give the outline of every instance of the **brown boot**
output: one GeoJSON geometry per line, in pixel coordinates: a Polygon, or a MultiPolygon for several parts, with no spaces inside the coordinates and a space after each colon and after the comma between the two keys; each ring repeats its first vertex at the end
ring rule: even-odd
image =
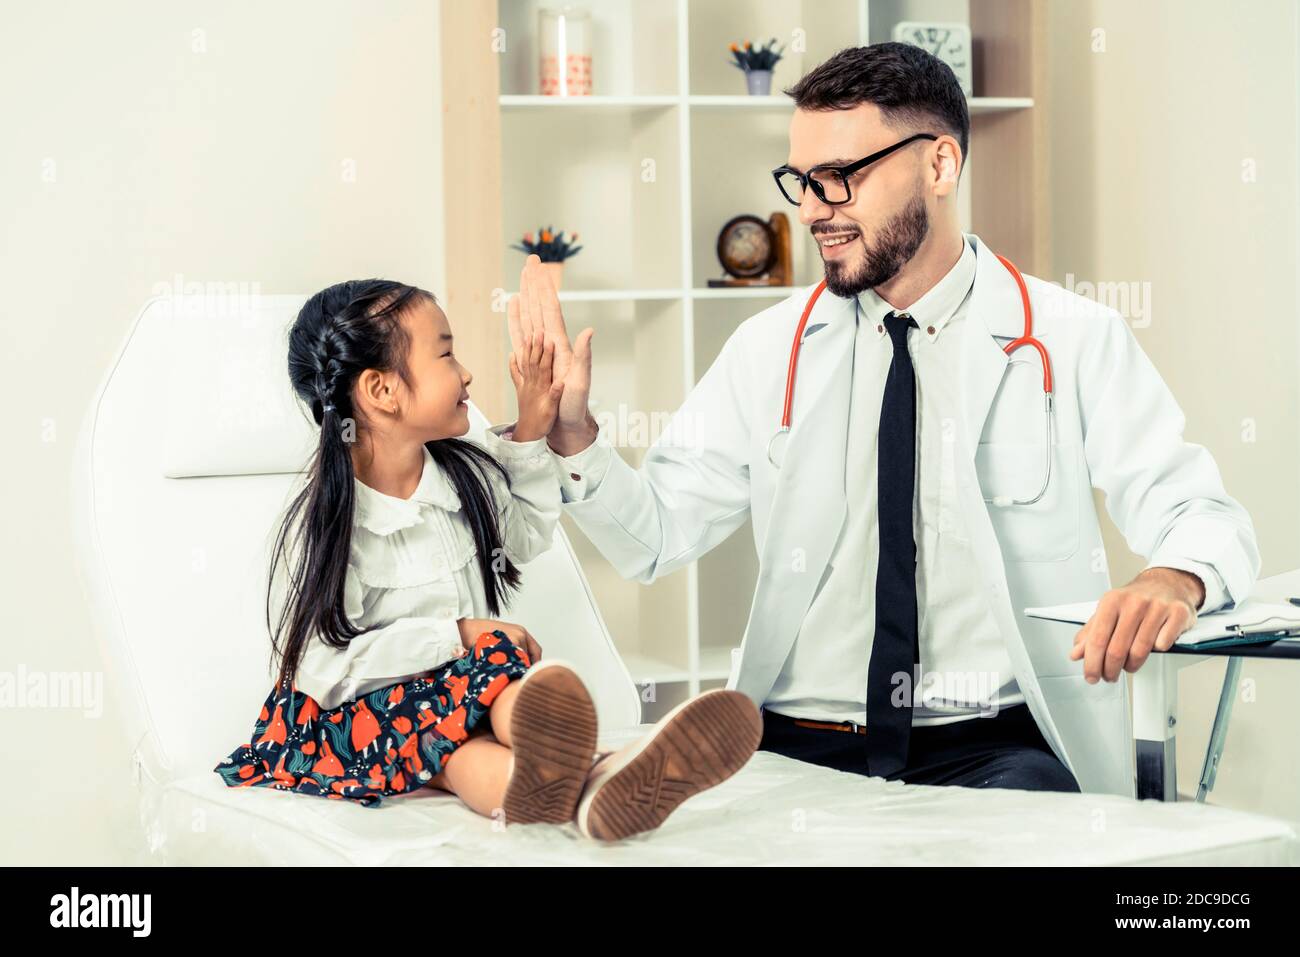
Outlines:
{"type": "Polygon", "coordinates": [[[513,763],[502,804],[507,824],[528,823],[564,823],[572,820],[590,769],[591,756],[597,741],[597,712],[584,684],[575,672],[561,661],[543,661],[529,669],[522,679],[511,717],[513,763]]]}
{"type": "Polygon", "coordinates": [[[580,832],[591,838],[612,842],[657,827],[686,799],[724,781],[747,763],[762,738],[762,719],[750,697],[733,690],[713,689],[675,707],[642,738],[615,752],[599,752],[581,797],[575,819],[580,832]]]}

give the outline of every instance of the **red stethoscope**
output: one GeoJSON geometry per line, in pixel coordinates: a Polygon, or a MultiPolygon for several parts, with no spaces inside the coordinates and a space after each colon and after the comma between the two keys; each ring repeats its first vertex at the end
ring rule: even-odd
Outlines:
{"type": "MultiPolygon", "coordinates": [[[[1037,351],[1042,361],[1046,437],[1044,479],[1038,492],[1033,498],[1021,499],[1012,496],[1000,495],[983,499],[997,506],[1029,505],[1041,500],[1050,482],[1053,408],[1053,385],[1050,361],[1046,348],[1032,333],[1032,310],[1026,285],[1022,275],[1012,262],[1000,255],[994,254],[1011,274],[1017,284],[1023,305],[1024,329],[1022,336],[1008,343],[1003,350],[1009,357],[1018,347],[1029,346],[1037,351]]],[[[823,278],[809,298],[796,331],[789,360],[783,409],[780,427],[768,442],[768,457],[773,466],[779,469],[790,430],[795,378],[799,353],[805,327],[816,302],[827,285],[823,278]]]]}

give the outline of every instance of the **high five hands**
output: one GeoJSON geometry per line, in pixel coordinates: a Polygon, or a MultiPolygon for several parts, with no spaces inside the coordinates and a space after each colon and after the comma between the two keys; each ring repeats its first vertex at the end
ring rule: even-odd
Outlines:
{"type": "Polygon", "coordinates": [[[519,442],[547,435],[549,446],[561,455],[571,455],[590,444],[596,434],[596,423],[588,410],[591,376],[591,340],[595,330],[589,327],[580,332],[571,346],[556,291],[542,267],[539,256],[529,255],[521,272],[520,289],[508,302],[508,324],[512,347],[510,367],[519,400],[520,414],[513,438],[519,442]]]}

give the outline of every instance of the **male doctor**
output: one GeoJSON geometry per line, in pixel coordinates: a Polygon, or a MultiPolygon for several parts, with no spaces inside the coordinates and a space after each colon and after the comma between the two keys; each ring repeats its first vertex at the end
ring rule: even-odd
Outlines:
{"type": "Polygon", "coordinates": [[[789,433],[770,443],[781,422],[792,341],[812,286],[742,322],[635,470],[619,456],[588,410],[592,330],[584,330],[571,346],[553,292],[537,270],[510,323],[515,350],[535,327],[557,342],[555,375],[566,382],[559,417],[548,439],[561,479],[566,510],[623,577],[648,583],[699,558],[751,518],[760,565],[748,623],[728,682],[763,708],[762,748],[830,767],[911,783],[1133,794],[1133,754],[1124,671],[1134,672],[1206,612],[1244,599],[1256,579],[1260,560],[1250,516],[1226,492],[1209,451],[1182,439],[1185,417],[1118,312],[1027,275],[1034,333],[1047,350],[1054,383],[1049,472],[1043,367],[1037,349],[1002,350],[1023,332],[1024,314],[1016,278],[979,238],[961,233],[956,192],[970,137],[967,103],[952,71],[938,59],[910,45],[885,43],[843,50],[795,84],[788,159],[775,176],[819,246],[827,284],[803,331],[789,433]],[[1129,583],[1112,590],[1091,488],[1103,489],[1109,514],[1148,567],[1129,583]],[[1071,643],[1069,627],[1023,616],[1023,608],[1094,599],[1101,603],[1071,643]]]}

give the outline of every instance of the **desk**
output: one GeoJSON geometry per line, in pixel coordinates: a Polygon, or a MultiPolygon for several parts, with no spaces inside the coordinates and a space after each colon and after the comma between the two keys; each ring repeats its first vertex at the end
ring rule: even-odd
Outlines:
{"type": "MultiPolygon", "coordinates": [[[[1175,753],[1175,738],[1177,727],[1177,679],[1180,668],[1216,657],[1225,657],[1229,659],[1195,800],[1203,801],[1213,787],[1230,719],[1243,659],[1248,658],[1300,659],[1300,639],[1281,639],[1274,642],[1213,649],[1194,649],[1176,646],[1163,653],[1155,651],[1133,677],[1134,723],[1137,799],[1152,798],[1167,801],[1177,801],[1175,753]]],[[[1300,569],[1258,581],[1250,598],[1285,603],[1289,597],[1300,596],[1300,569]]]]}

